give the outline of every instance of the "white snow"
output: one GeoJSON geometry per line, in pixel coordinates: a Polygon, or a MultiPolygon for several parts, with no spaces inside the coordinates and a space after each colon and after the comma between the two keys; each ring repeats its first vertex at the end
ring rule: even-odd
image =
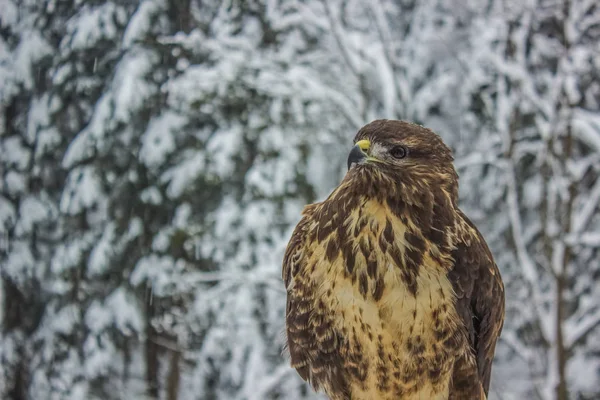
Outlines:
{"type": "Polygon", "coordinates": [[[15,136],[11,136],[3,140],[0,149],[2,153],[3,162],[14,167],[19,170],[24,170],[30,161],[31,153],[24,146],[22,142],[22,138],[15,136]]]}
{"type": "Polygon", "coordinates": [[[172,198],[178,198],[200,174],[204,169],[206,162],[206,155],[201,152],[189,151],[184,152],[183,156],[187,156],[184,161],[169,169],[163,174],[161,179],[163,183],[168,182],[167,195],[172,198]]]}
{"type": "Polygon", "coordinates": [[[14,67],[13,71],[15,74],[17,81],[21,82],[27,89],[32,89],[34,82],[34,78],[37,72],[32,69],[35,63],[44,57],[50,55],[52,50],[47,41],[37,31],[25,31],[21,39],[17,48],[14,52],[12,62],[14,67]]]}
{"type": "Polygon", "coordinates": [[[60,208],[62,212],[69,214],[76,214],[93,205],[100,196],[100,183],[99,178],[91,167],[84,166],[74,168],[70,173],[60,203],[60,208]]]}
{"type": "Polygon", "coordinates": [[[17,242],[11,244],[11,251],[3,263],[2,269],[3,273],[15,282],[22,283],[34,275],[35,259],[30,249],[26,244],[17,242]]]}
{"type": "Polygon", "coordinates": [[[600,114],[580,109],[576,109],[573,118],[573,127],[575,132],[579,137],[596,151],[600,151],[600,114]]]}
{"type": "Polygon", "coordinates": [[[153,186],[143,190],[140,195],[140,199],[144,202],[149,204],[158,205],[162,203],[162,196],[159,190],[154,186],[153,186]]]}
{"type": "Polygon", "coordinates": [[[86,324],[91,330],[91,334],[98,335],[112,327],[116,328],[125,335],[130,335],[134,332],[138,333],[142,331],[143,326],[142,317],[139,310],[135,305],[134,297],[126,292],[124,288],[118,288],[109,295],[103,303],[96,301],[91,304],[87,310],[85,316],[86,324]]]}
{"type": "Polygon", "coordinates": [[[75,50],[83,50],[91,47],[100,40],[108,40],[115,39],[118,34],[117,26],[115,24],[119,19],[119,15],[124,11],[113,2],[107,2],[96,7],[85,5],[72,19],[68,21],[66,26],[68,34],[61,45],[62,48],[69,48],[75,50]]]}
{"type": "Polygon", "coordinates": [[[11,195],[15,195],[22,194],[26,192],[26,182],[24,174],[17,172],[13,170],[9,170],[6,174],[2,183],[2,187],[7,193],[11,195]]]}
{"type": "Polygon", "coordinates": [[[140,2],[140,3],[135,13],[131,16],[126,29],[123,35],[123,44],[126,48],[132,46],[136,40],[142,40],[146,34],[148,34],[152,27],[150,23],[151,18],[161,12],[164,12],[165,7],[165,3],[160,1],[148,0],[140,2]]]}
{"type": "Polygon", "coordinates": [[[184,117],[171,112],[167,112],[155,117],[153,117],[149,123],[146,131],[141,139],[140,158],[145,165],[151,168],[155,168],[164,164],[166,158],[175,148],[175,140],[174,136],[181,128],[186,121],[184,117]]]}
{"type": "Polygon", "coordinates": [[[113,254],[113,248],[115,244],[116,228],[114,224],[108,224],[105,228],[102,236],[94,247],[89,257],[87,264],[88,265],[87,270],[91,275],[95,275],[103,273],[109,266],[110,258],[113,254]]]}
{"type": "Polygon", "coordinates": [[[6,28],[17,23],[18,19],[18,7],[16,3],[10,0],[0,0],[0,9],[2,9],[2,13],[0,16],[0,27],[6,28]]]}
{"type": "Polygon", "coordinates": [[[156,61],[156,57],[153,53],[143,50],[133,50],[120,61],[114,78],[113,87],[114,96],[113,99],[113,113],[112,118],[117,121],[128,121],[132,113],[142,108],[147,100],[154,94],[156,89],[149,85],[144,76],[151,72],[153,65],[156,61]]]}
{"type": "Polygon", "coordinates": [[[166,295],[171,288],[172,290],[172,276],[176,269],[174,260],[169,256],[150,255],[142,258],[138,261],[130,278],[131,285],[138,286],[145,282],[149,284],[154,295],[161,296],[166,295]]]}
{"type": "Polygon", "coordinates": [[[31,232],[34,228],[35,224],[45,219],[48,215],[49,210],[47,204],[39,198],[32,196],[27,196],[22,201],[19,208],[19,213],[20,217],[16,227],[16,234],[21,235],[27,232],[31,232]]]}

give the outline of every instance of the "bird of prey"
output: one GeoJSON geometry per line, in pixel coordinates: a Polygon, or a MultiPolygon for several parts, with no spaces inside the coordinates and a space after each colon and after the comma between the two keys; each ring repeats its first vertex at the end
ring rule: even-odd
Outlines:
{"type": "Polygon", "coordinates": [[[392,120],[375,120],[358,131],[348,158],[348,171],[339,186],[322,202],[306,206],[286,250],[282,273],[287,292],[286,319],[287,346],[292,365],[303,379],[335,400],[418,399],[485,399],[489,388],[493,355],[504,317],[504,289],[498,269],[481,234],[458,207],[458,178],[454,168],[451,151],[433,131],[412,123],[392,120]]]}

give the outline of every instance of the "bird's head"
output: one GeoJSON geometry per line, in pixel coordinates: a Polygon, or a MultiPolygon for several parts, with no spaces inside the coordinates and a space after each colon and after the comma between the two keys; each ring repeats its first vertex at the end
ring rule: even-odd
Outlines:
{"type": "Polygon", "coordinates": [[[451,151],[437,134],[431,130],[412,123],[394,120],[376,120],[360,129],[354,139],[354,146],[350,152],[348,159],[348,178],[358,183],[368,192],[379,192],[376,186],[385,186],[385,192],[397,195],[405,198],[415,192],[444,190],[455,202],[458,192],[458,178],[453,165],[453,159],[451,151]]]}

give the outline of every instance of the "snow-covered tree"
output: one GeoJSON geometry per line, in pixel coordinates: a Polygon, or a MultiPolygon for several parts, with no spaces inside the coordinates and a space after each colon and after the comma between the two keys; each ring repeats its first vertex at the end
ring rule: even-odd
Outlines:
{"type": "MultiPolygon", "coordinates": [[[[314,198],[314,190],[307,178],[312,149],[336,127],[334,118],[322,124],[327,112],[334,113],[326,97],[303,86],[318,79],[318,73],[304,65],[293,66],[295,56],[311,46],[292,19],[289,25],[279,26],[286,9],[258,3],[202,4],[201,10],[193,3],[176,5],[158,0],[140,3],[116,33],[114,46],[118,54],[85,126],[71,142],[62,162],[69,172],[60,203],[69,237],[58,249],[55,259],[56,271],[74,270],[79,278],[78,322],[84,328],[79,338],[81,370],[77,370],[87,396],[118,397],[124,392],[141,390],[149,396],[177,398],[178,393],[204,393],[204,397],[253,398],[275,397],[300,390],[300,382],[281,358],[282,289],[277,287],[281,252],[287,234],[302,205],[314,198]],[[64,259],[69,250],[78,254],[71,264],[64,259]],[[120,379],[119,393],[115,393],[115,379],[120,379]],[[187,23],[181,26],[181,15],[187,15],[187,23]]],[[[62,304],[62,294],[55,297],[62,304]]]]}
{"type": "Polygon", "coordinates": [[[487,16],[473,26],[479,33],[473,40],[479,72],[481,88],[474,96],[473,111],[478,117],[481,136],[490,138],[464,165],[471,184],[483,179],[485,193],[478,208],[487,212],[486,223],[507,282],[508,308],[502,343],[510,349],[507,362],[513,366],[512,379],[518,380],[528,397],[545,399],[596,398],[600,393],[597,382],[600,371],[598,348],[600,333],[600,307],[594,299],[598,297],[598,208],[600,196],[599,163],[600,115],[599,111],[600,89],[598,66],[600,12],[595,2],[577,1],[494,2],[487,16]],[[528,373],[524,379],[517,376],[522,369],[514,365],[524,365],[528,373]]]}
{"type": "Polygon", "coordinates": [[[36,343],[45,311],[45,283],[50,267],[50,260],[62,239],[61,222],[58,200],[64,183],[64,173],[60,165],[62,154],[80,120],[70,120],[68,113],[78,111],[67,108],[51,89],[58,57],[54,57],[58,50],[57,38],[62,36],[70,11],[50,3],[29,1],[25,2],[2,1],[0,21],[0,121],[0,238],[0,272],[2,279],[2,327],[0,353],[1,361],[0,398],[27,398],[30,392],[30,382],[34,379],[36,343]]]}

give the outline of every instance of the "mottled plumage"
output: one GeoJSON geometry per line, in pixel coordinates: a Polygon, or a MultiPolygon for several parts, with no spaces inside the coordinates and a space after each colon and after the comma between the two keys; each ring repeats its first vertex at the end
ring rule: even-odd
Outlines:
{"type": "Polygon", "coordinates": [[[283,263],[283,277],[287,290],[286,330],[291,364],[304,379],[333,399],[485,399],[489,387],[492,359],[504,316],[504,293],[500,276],[487,245],[476,228],[457,207],[458,183],[450,150],[434,132],[420,126],[401,121],[379,120],[366,125],[358,133],[349,160],[349,170],[342,182],[325,201],[307,206],[290,240],[283,263]]]}

